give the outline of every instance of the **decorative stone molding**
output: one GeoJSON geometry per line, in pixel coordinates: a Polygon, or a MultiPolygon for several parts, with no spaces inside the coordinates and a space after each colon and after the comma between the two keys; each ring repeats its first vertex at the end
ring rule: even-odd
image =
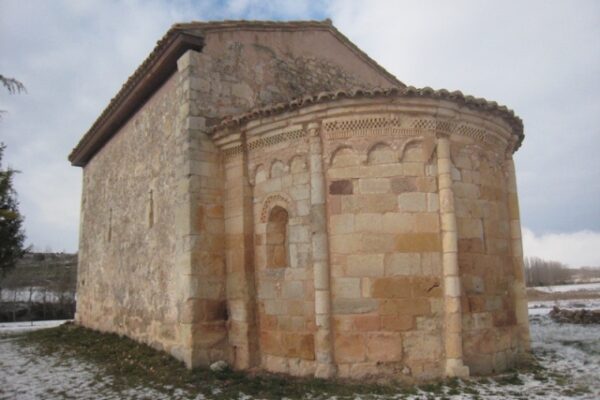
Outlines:
{"type": "MultiPolygon", "coordinates": [[[[250,152],[259,150],[263,148],[273,146],[288,141],[292,142],[300,139],[306,136],[306,132],[302,129],[297,129],[290,131],[285,131],[271,136],[263,137],[248,141],[247,150],[250,152]]],[[[243,153],[243,146],[240,144],[222,150],[223,156],[226,160],[243,153]]]]}
{"type": "Polygon", "coordinates": [[[284,192],[279,192],[268,195],[264,201],[261,209],[260,220],[261,223],[266,223],[268,220],[269,213],[272,208],[276,206],[280,206],[288,211],[291,217],[294,213],[292,209],[293,200],[284,192]]]}
{"type": "MultiPolygon", "coordinates": [[[[446,100],[475,111],[482,111],[500,117],[512,128],[513,133],[517,138],[513,152],[517,150],[524,138],[522,120],[514,114],[512,110],[481,98],[464,95],[459,91],[450,92],[444,89],[436,90],[427,87],[423,88],[409,87],[403,88],[394,88],[384,89],[329,92],[295,99],[287,103],[255,109],[238,116],[224,118],[221,123],[212,128],[213,133],[224,129],[242,125],[257,118],[273,116],[312,105],[330,102],[345,99],[372,98],[418,98],[446,100]]],[[[418,122],[412,127],[405,127],[409,129],[442,130],[452,128],[448,121],[442,121],[438,128],[438,122],[433,123],[434,119],[425,119],[418,122]]],[[[370,122],[348,122],[348,128],[355,128],[354,131],[365,131],[362,127],[369,123],[373,129],[390,129],[379,126],[385,123],[377,119],[372,118],[370,122]]],[[[480,132],[467,128],[458,127],[458,134],[471,135],[477,137],[480,132]]],[[[338,125],[324,126],[325,132],[338,125]]],[[[401,129],[397,131],[406,135],[411,133],[401,129]]]]}
{"type": "Polygon", "coordinates": [[[248,150],[251,151],[258,150],[262,148],[272,146],[281,143],[289,141],[294,141],[302,138],[306,136],[306,131],[302,129],[297,129],[290,131],[285,131],[278,134],[266,137],[262,137],[257,139],[251,140],[248,143],[248,150]]]}
{"type": "Polygon", "coordinates": [[[223,156],[226,160],[241,154],[243,153],[243,147],[242,144],[227,148],[222,150],[222,154],[223,156]]]}
{"type": "Polygon", "coordinates": [[[391,118],[387,117],[372,117],[363,118],[339,119],[340,120],[327,121],[323,123],[323,130],[328,138],[341,138],[335,134],[352,132],[354,136],[377,136],[396,127],[401,127],[401,121],[398,117],[391,118]]]}

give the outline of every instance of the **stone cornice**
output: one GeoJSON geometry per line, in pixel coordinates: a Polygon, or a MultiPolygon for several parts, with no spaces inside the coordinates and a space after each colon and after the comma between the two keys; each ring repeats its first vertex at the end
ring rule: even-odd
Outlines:
{"type": "Polygon", "coordinates": [[[473,110],[487,113],[498,116],[510,126],[516,138],[514,152],[519,148],[524,138],[522,121],[512,110],[495,102],[463,94],[459,91],[437,90],[428,87],[422,88],[409,87],[402,88],[377,89],[369,91],[365,90],[327,92],[295,99],[287,103],[280,103],[268,107],[258,108],[237,116],[227,117],[211,129],[211,133],[233,129],[254,120],[266,117],[274,116],[313,105],[333,102],[345,99],[374,98],[426,98],[450,101],[473,110]]]}
{"type": "Polygon", "coordinates": [[[128,79],[117,94],[72,151],[68,159],[74,166],[84,166],[93,156],[118,130],[145,102],[176,70],[177,59],[188,49],[201,50],[204,43],[204,38],[172,28],[157,44],[153,51],[135,72],[128,79]]]}

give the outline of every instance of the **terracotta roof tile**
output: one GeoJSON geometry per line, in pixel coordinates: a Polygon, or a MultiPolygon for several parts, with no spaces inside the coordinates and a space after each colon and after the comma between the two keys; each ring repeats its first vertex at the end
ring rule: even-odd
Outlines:
{"type": "Polygon", "coordinates": [[[368,90],[359,89],[351,91],[324,92],[314,95],[300,97],[285,103],[280,103],[265,107],[254,109],[239,115],[226,117],[218,124],[211,128],[211,133],[227,128],[236,127],[258,118],[272,116],[304,107],[314,104],[326,103],[345,98],[417,97],[449,100],[463,105],[468,108],[488,112],[499,116],[507,122],[513,129],[518,138],[515,151],[520,147],[524,137],[522,120],[510,109],[493,101],[466,95],[459,91],[449,91],[445,89],[435,90],[429,87],[419,88],[409,86],[402,88],[395,88],[368,90]]]}

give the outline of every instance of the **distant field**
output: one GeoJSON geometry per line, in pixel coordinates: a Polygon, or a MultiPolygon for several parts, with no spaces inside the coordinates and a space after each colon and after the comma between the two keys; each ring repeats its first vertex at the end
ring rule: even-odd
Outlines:
{"type": "Polygon", "coordinates": [[[60,318],[72,318],[75,308],[75,298],[77,275],[77,255],[60,253],[29,253],[18,262],[16,267],[9,271],[0,281],[0,322],[17,321],[23,321],[60,318]]]}
{"type": "Polygon", "coordinates": [[[600,283],[584,283],[582,284],[575,284],[551,286],[547,286],[531,287],[527,289],[527,294],[529,302],[536,301],[550,301],[576,299],[600,299],[600,283]]]}
{"type": "Polygon", "coordinates": [[[563,285],[547,286],[543,286],[533,287],[532,289],[539,291],[548,293],[565,292],[591,291],[600,292],[600,281],[595,283],[584,283],[563,285]]]}

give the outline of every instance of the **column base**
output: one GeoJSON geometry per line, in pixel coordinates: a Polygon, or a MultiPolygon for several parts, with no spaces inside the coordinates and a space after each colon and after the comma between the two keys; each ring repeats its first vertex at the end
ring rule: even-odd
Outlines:
{"type": "Polygon", "coordinates": [[[315,378],[325,379],[329,379],[335,377],[337,370],[336,372],[336,367],[332,364],[328,364],[318,363],[315,372],[315,378]]]}
{"type": "Polygon", "coordinates": [[[469,368],[462,363],[464,362],[460,359],[446,359],[446,365],[445,372],[447,377],[454,378],[468,378],[470,374],[469,368]]]}

